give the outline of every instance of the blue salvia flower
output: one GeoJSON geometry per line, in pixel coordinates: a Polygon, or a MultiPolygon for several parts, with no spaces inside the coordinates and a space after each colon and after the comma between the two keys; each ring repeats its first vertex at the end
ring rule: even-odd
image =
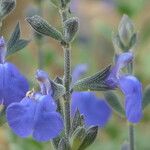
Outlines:
{"type": "MultiPolygon", "coordinates": [[[[76,113],[74,112],[78,109],[81,114],[83,114],[85,122],[86,125],[89,126],[93,125],[101,127],[104,127],[110,118],[112,113],[111,109],[110,108],[106,102],[102,99],[97,97],[94,92],[73,92],[72,97],[71,110],[72,108],[72,115],[76,113]]],[[[74,70],[72,74],[73,80],[75,83],[75,80],[80,79],[78,78],[82,75],[81,74],[85,73],[87,69],[87,65],[85,64],[80,64],[82,65],[77,65],[74,70]]]]}
{"type": "Polygon", "coordinates": [[[32,135],[35,140],[38,141],[48,141],[56,137],[60,134],[63,129],[63,121],[61,115],[57,112],[56,111],[57,108],[53,98],[49,92],[50,92],[51,88],[49,85],[50,84],[47,76],[45,72],[40,70],[38,70],[36,76],[40,84],[41,90],[41,92],[34,92],[32,91],[27,93],[27,95],[25,98],[24,97],[20,103],[14,103],[10,105],[7,109],[6,114],[7,120],[9,125],[14,132],[14,133],[23,138],[27,137],[31,135],[32,135]]]}
{"type": "Polygon", "coordinates": [[[6,45],[5,41],[3,37],[0,37],[0,104],[2,104],[7,107],[7,106],[13,102],[19,102],[25,95],[29,88],[28,83],[26,79],[19,71],[15,65],[11,63],[5,61],[6,54],[7,52],[6,45]]]}
{"type": "Polygon", "coordinates": [[[121,69],[127,66],[133,59],[133,53],[131,52],[125,52],[127,53],[122,53],[117,56],[116,59],[114,67],[113,67],[110,75],[107,80],[108,85],[113,86],[119,87],[119,88],[123,93],[125,97],[125,108],[126,116],[129,122],[133,123],[137,123],[141,120],[142,116],[142,85],[138,79],[134,76],[129,74],[122,74],[121,69]]]}

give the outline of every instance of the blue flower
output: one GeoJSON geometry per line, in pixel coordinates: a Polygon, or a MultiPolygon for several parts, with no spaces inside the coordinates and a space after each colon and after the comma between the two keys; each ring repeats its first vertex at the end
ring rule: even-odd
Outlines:
{"type": "Polygon", "coordinates": [[[72,114],[74,114],[77,109],[79,110],[81,114],[83,114],[85,122],[86,125],[89,126],[93,125],[95,126],[104,127],[110,118],[111,116],[111,112],[112,112],[110,108],[106,102],[104,101],[106,100],[101,99],[96,96],[94,92],[73,92],[72,97],[72,114]]]}
{"type": "Polygon", "coordinates": [[[116,58],[115,65],[112,69],[111,73],[107,80],[108,85],[116,87],[119,87],[120,89],[123,93],[125,97],[125,108],[126,116],[129,122],[133,123],[137,123],[141,120],[142,116],[142,85],[138,79],[134,76],[129,74],[123,74],[121,73],[121,69],[127,66],[133,59],[133,55],[131,52],[127,52],[125,53],[119,54],[116,58]]]}
{"type": "MultiPolygon", "coordinates": [[[[32,135],[35,140],[38,141],[48,141],[56,137],[60,134],[63,129],[63,121],[61,115],[57,112],[56,111],[57,108],[53,98],[52,97],[49,93],[43,93],[46,92],[50,90],[45,89],[47,90],[42,89],[41,91],[42,93],[38,92],[36,92],[36,93],[32,91],[27,93],[27,95],[25,98],[24,97],[20,103],[13,103],[9,105],[6,111],[6,115],[9,126],[10,126],[14,133],[23,138],[27,137],[31,135],[32,135]]],[[[48,80],[42,79],[47,76],[42,76],[38,78],[40,84],[44,83],[42,87],[47,88],[49,88],[47,83],[48,80]]],[[[42,73],[38,73],[39,76],[42,73]]]]}
{"type": "Polygon", "coordinates": [[[28,83],[26,79],[19,71],[16,66],[10,63],[5,61],[6,53],[7,53],[5,41],[4,41],[3,37],[0,37],[0,76],[0,104],[2,104],[7,107],[7,106],[13,102],[19,102],[25,95],[29,88],[28,83]]]}
{"type": "MultiPolygon", "coordinates": [[[[110,108],[106,102],[106,101],[97,97],[94,92],[73,92],[72,97],[71,109],[72,115],[74,115],[76,110],[78,109],[81,114],[83,114],[85,122],[86,125],[89,126],[93,125],[101,127],[104,127],[110,118],[112,113],[112,112],[110,108]]],[[[81,75],[81,74],[85,73],[87,69],[87,65],[83,64],[76,66],[76,67],[73,72],[73,81],[77,80],[81,75]]]]}

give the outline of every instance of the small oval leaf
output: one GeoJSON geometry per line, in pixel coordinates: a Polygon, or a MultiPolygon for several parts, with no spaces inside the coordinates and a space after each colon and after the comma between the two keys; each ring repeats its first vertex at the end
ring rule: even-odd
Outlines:
{"type": "Polygon", "coordinates": [[[116,94],[114,92],[108,91],[110,92],[106,92],[105,95],[105,99],[106,99],[108,103],[114,111],[116,111],[119,115],[124,116],[125,116],[125,112],[124,109],[120,103],[118,98],[116,94]]]}

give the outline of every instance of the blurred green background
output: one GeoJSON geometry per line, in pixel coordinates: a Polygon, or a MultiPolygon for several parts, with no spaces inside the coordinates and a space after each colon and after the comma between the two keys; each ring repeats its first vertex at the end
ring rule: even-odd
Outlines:
{"type": "MultiPolygon", "coordinates": [[[[90,66],[87,74],[91,74],[112,63],[114,51],[111,38],[112,31],[116,31],[121,18],[124,13],[129,15],[133,19],[136,28],[139,34],[139,38],[137,46],[135,50],[136,55],[135,64],[135,74],[143,82],[143,88],[147,86],[150,82],[150,0],[74,0],[73,15],[79,17],[80,21],[80,30],[78,35],[72,46],[72,64],[73,68],[77,64],[86,63],[90,66]]],[[[36,0],[17,0],[17,7],[9,17],[4,21],[2,31],[5,38],[8,39],[18,20],[19,21],[22,29],[22,37],[31,40],[30,44],[24,49],[8,58],[9,61],[11,61],[18,66],[23,74],[27,76],[31,84],[31,88],[37,85],[33,75],[38,67],[38,48],[34,39],[33,33],[30,27],[25,20],[25,18],[31,9],[37,7],[36,0]]],[[[89,147],[88,150],[120,150],[123,142],[127,140],[128,134],[128,124],[125,120],[114,113],[112,118],[104,129],[100,129],[98,137],[94,144],[89,147]]],[[[0,150],[51,150],[51,143],[37,143],[30,138],[24,139],[19,138],[11,132],[11,131],[6,123],[0,129],[0,150]]],[[[42,47],[43,55],[43,61],[44,69],[49,73],[52,78],[63,75],[63,51],[61,47],[57,42],[50,38],[45,37],[42,47]]],[[[140,124],[136,125],[136,146],[137,150],[150,150],[150,106],[144,111],[144,116],[140,124]]],[[[43,0],[42,9],[43,7],[43,16],[53,25],[60,29],[61,29],[60,17],[57,10],[51,5],[50,0],[43,0]]],[[[102,93],[97,93],[102,97],[102,93]]]]}

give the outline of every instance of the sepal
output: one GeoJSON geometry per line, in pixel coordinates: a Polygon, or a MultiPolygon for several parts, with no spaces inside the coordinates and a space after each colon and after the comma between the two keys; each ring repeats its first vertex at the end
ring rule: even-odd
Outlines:
{"type": "Polygon", "coordinates": [[[58,150],[71,150],[71,148],[69,142],[70,141],[68,141],[64,138],[62,138],[59,143],[58,148],[58,150]]]}
{"type": "Polygon", "coordinates": [[[80,146],[78,150],[84,150],[92,144],[93,144],[93,143],[95,140],[97,136],[98,130],[98,126],[92,126],[94,127],[90,127],[90,128],[86,130],[86,134],[83,140],[81,145],[80,146]]]}
{"type": "Polygon", "coordinates": [[[26,19],[28,22],[32,27],[33,28],[39,33],[44,35],[49,36],[56,40],[61,41],[62,41],[62,36],[61,32],[60,32],[55,28],[48,24],[48,22],[41,17],[37,15],[35,15],[31,17],[27,17],[27,19],[26,19]]]}
{"type": "Polygon", "coordinates": [[[72,150],[79,150],[80,145],[81,146],[86,135],[86,129],[83,127],[78,127],[74,132],[71,138],[71,144],[72,150]]]}
{"type": "Polygon", "coordinates": [[[77,111],[76,111],[72,121],[72,124],[70,133],[72,134],[78,127],[82,127],[84,124],[84,119],[83,114],[82,116],[77,108],[77,111]]]}
{"type": "Polygon", "coordinates": [[[52,94],[53,98],[57,100],[58,99],[65,94],[65,87],[62,85],[55,82],[51,80],[50,79],[51,86],[53,93],[52,94]]]}
{"type": "Polygon", "coordinates": [[[106,81],[108,76],[109,76],[110,72],[110,67],[112,66],[109,66],[107,67],[101,71],[89,77],[85,78],[82,79],[78,81],[74,84],[73,89],[75,91],[89,91],[87,90],[94,91],[103,91],[112,89],[113,88],[109,86],[106,81]]]}

